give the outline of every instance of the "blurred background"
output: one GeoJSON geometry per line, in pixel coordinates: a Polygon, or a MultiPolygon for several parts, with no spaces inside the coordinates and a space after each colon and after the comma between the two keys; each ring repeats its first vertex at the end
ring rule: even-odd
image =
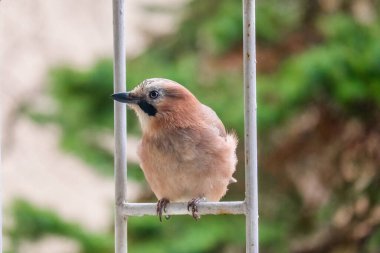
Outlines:
{"type": "MultiPolygon", "coordinates": [[[[266,253],[379,253],[380,249],[380,10],[379,0],[257,0],[257,40],[259,152],[260,249],[266,253]]],[[[0,4],[0,60],[2,151],[2,191],[4,206],[4,252],[9,253],[113,253],[113,102],[109,96],[113,92],[112,47],[112,2],[104,0],[29,1],[25,0],[2,0],[0,4]]],[[[216,111],[228,129],[234,129],[240,137],[238,150],[239,164],[235,175],[239,182],[231,186],[225,200],[240,200],[244,198],[242,34],[241,0],[127,0],[127,75],[128,89],[149,77],[165,77],[182,83],[202,101],[216,111]]],[[[160,223],[156,217],[128,218],[129,253],[243,253],[245,246],[245,221],[243,216],[204,216],[197,223],[190,217],[175,217],[160,223]]],[[[140,132],[136,116],[129,112],[128,117],[128,200],[134,202],[156,201],[145,181],[137,162],[135,151],[140,132]]]]}

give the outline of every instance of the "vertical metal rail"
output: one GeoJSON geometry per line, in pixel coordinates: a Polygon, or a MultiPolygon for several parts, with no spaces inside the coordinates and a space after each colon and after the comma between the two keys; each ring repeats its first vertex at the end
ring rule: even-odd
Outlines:
{"type": "MultiPolygon", "coordinates": [[[[1,146],[0,148],[0,253],[2,253],[3,245],[2,241],[3,236],[2,225],[3,222],[2,221],[3,218],[2,213],[2,179],[2,163],[1,146]]],[[[0,143],[2,143],[2,133],[0,130],[0,143]]],[[[0,127],[2,124],[1,123],[0,121],[0,127]]]]}
{"type": "MultiPolygon", "coordinates": [[[[127,194],[127,175],[126,171],[127,167],[127,160],[126,156],[127,152],[126,147],[127,136],[126,121],[126,108],[125,104],[114,102],[114,127],[115,149],[114,159],[115,195],[115,202],[116,206],[115,211],[115,253],[127,253],[127,229],[126,216],[122,215],[122,211],[127,194]]],[[[113,0],[113,25],[114,47],[114,93],[122,92],[126,92],[126,61],[125,38],[125,0],[113,0]]]]}
{"type": "Polygon", "coordinates": [[[257,112],[256,89],[256,40],[255,29],[256,25],[255,20],[255,0],[243,0],[243,13],[244,17],[243,22],[243,35],[244,83],[245,105],[245,182],[246,194],[245,198],[246,204],[246,253],[259,253],[258,240],[258,203],[257,152],[257,112]]]}

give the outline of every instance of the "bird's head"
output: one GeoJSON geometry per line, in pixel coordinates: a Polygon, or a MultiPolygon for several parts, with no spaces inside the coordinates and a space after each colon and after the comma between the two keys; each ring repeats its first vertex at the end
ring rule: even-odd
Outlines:
{"type": "Polygon", "coordinates": [[[142,128],[144,132],[147,131],[163,129],[173,127],[186,127],[197,124],[197,114],[200,104],[193,94],[181,85],[171,80],[160,78],[153,78],[151,79],[147,79],[142,82],[131,91],[127,92],[113,94],[112,98],[118,102],[127,103],[128,106],[135,111],[139,119],[142,128]]]}

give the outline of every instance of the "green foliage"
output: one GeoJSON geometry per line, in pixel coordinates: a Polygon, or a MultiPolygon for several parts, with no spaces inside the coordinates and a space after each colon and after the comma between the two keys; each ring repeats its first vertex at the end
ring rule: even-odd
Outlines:
{"type": "MultiPolygon", "coordinates": [[[[199,54],[205,56],[219,56],[231,51],[241,46],[243,36],[242,0],[211,0],[207,1],[199,0],[191,0],[185,8],[184,17],[180,24],[177,32],[156,42],[152,47],[155,51],[163,52],[162,57],[172,60],[181,58],[189,53],[194,54],[199,54]]],[[[299,25],[302,1],[287,0],[283,1],[269,0],[260,0],[257,4],[257,29],[256,34],[258,41],[275,43],[279,41],[280,39],[299,25]]]]}
{"type": "Polygon", "coordinates": [[[59,98],[59,103],[60,124],[65,128],[71,129],[76,128],[92,129],[110,128],[113,126],[113,122],[109,115],[113,113],[113,107],[109,96],[113,93],[112,85],[113,81],[112,64],[109,60],[101,60],[92,68],[87,71],[79,71],[69,67],[63,67],[53,70],[51,75],[52,81],[55,85],[50,86],[52,95],[59,98]]]}
{"type": "Polygon", "coordinates": [[[174,253],[189,253],[220,252],[220,245],[227,244],[235,245],[240,250],[237,252],[243,252],[242,244],[244,246],[245,236],[244,217],[240,216],[204,216],[197,222],[188,216],[184,217],[173,216],[167,221],[160,223],[156,217],[132,218],[129,219],[129,229],[134,232],[129,235],[130,248],[131,253],[142,253],[146,252],[159,253],[163,252],[174,253]]]}
{"type": "Polygon", "coordinates": [[[368,242],[364,247],[364,248],[363,252],[368,253],[377,253],[380,247],[380,229],[377,229],[372,236],[373,237],[370,237],[368,242]]]}
{"type": "MultiPolygon", "coordinates": [[[[242,36],[242,28],[241,1],[234,0],[234,1],[213,1],[209,1],[208,13],[211,9],[215,11],[212,15],[205,15],[206,19],[204,22],[199,24],[197,35],[198,39],[196,41],[200,51],[208,52],[214,55],[220,55],[226,52],[240,43],[242,36]],[[218,7],[214,9],[212,5],[218,7]]],[[[207,1],[197,0],[194,4],[206,3],[207,1]]]]}
{"type": "MultiPolygon", "coordinates": [[[[59,124],[62,129],[62,134],[61,143],[63,148],[69,152],[79,156],[99,171],[107,175],[112,175],[113,169],[113,155],[101,145],[101,134],[107,133],[111,134],[113,126],[113,102],[110,96],[113,92],[113,76],[112,61],[108,60],[101,60],[88,70],[78,70],[68,66],[57,67],[51,71],[50,80],[53,85],[49,86],[51,95],[56,99],[58,109],[55,115],[48,116],[34,113],[34,118],[41,121],[51,120],[59,124]]],[[[128,128],[133,132],[138,131],[138,126],[135,117],[128,117],[128,128]]]]}
{"type": "Polygon", "coordinates": [[[86,231],[77,224],[64,221],[56,214],[48,210],[38,208],[23,200],[16,200],[12,207],[12,212],[14,223],[12,228],[8,233],[12,242],[13,252],[18,253],[18,247],[22,240],[37,240],[46,235],[53,235],[66,237],[78,242],[81,247],[81,253],[100,253],[113,252],[113,239],[111,235],[97,234],[86,231]]]}
{"type": "Polygon", "coordinates": [[[261,100],[259,114],[261,127],[273,126],[280,120],[288,118],[306,105],[322,103],[339,111],[346,115],[352,115],[368,121],[374,113],[379,110],[380,100],[380,52],[378,25],[366,26],[360,25],[351,18],[343,15],[335,15],[327,16],[320,20],[320,27],[326,38],[326,42],[315,46],[300,54],[292,57],[283,63],[280,70],[274,76],[265,76],[260,79],[259,93],[261,100]]]}
{"type": "Polygon", "coordinates": [[[105,60],[100,60],[94,67],[89,70],[85,71],[76,70],[70,67],[65,66],[52,70],[51,75],[51,81],[54,85],[49,86],[50,92],[56,99],[58,108],[56,114],[51,118],[60,125],[62,129],[62,139],[61,143],[63,148],[68,151],[79,156],[85,161],[96,167],[102,172],[108,174],[112,174],[112,154],[99,145],[96,139],[97,132],[113,128],[113,105],[112,101],[109,97],[112,93],[112,84],[113,80],[112,67],[112,62],[105,60]]]}
{"type": "Polygon", "coordinates": [[[139,166],[135,164],[129,163],[128,164],[128,168],[127,172],[128,176],[128,179],[132,179],[136,181],[144,181],[144,176],[143,172],[139,166]]]}
{"type": "Polygon", "coordinates": [[[302,11],[302,1],[296,0],[285,0],[281,1],[273,0],[257,0],[256,25],[256,35],[258,41],[264,43],[274,43],[278,42],[283,38],[289,33],[297,28],[297,27],[303,25],[300,23],[302,11]]]}

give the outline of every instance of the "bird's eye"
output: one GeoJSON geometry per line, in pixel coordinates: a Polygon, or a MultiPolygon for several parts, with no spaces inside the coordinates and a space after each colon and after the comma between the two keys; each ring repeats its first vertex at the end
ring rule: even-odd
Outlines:
{"type": "Polygon", "coordinates": [[[158,91],[154,90],[149,92],[149,97],[152,99],[156,99],[159,95],[158,91]]]}

